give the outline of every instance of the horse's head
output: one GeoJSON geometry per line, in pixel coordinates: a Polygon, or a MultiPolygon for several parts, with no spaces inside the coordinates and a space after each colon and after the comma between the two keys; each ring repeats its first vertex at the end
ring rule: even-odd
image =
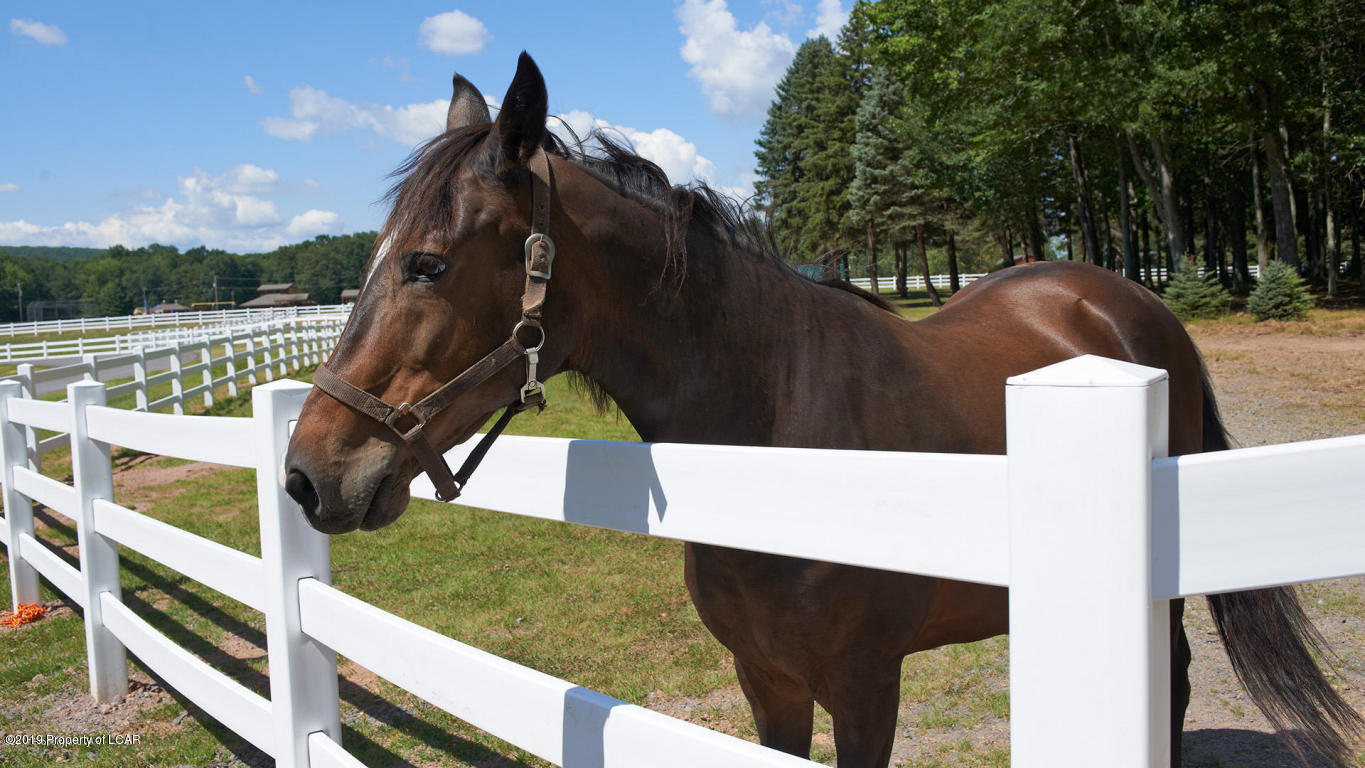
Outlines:
{"type": "MultiPolygon", "coordinates": [[[[423,420],[422,436],[436,452],[469,438],[497,409],[517,401],[528,379],[524,348],[544,339],[536,328],[513,329],[524,317],[523,296],[531,284],[524,245],[532,227],[534,203],[550,205],[545,192],[531,192],[545,173],[547,96],[544,82],[534,63],[524,53],[495,123],[479,91],[457,74],[445,132],[416,153],[402,169],[403,179],[395,188],[394,201],[349,323],[326,365],[332,386],[321,381],[305,403],[286,457],[286,487],[315,529],[330,533],[379,528],[397,519],[409,501],[408,483],[424,468],[417,449],[400,435],[423,420]],[[476,378],[444,407],[422,412],[420,402],[496,350],[505,347],[512,338],[514,354],[488,376],[476,378]]],[[[562,366],[564,342],[556,343],[554,326],[548,320],[549,341],[539,355],[540,379],[562,366]]]]}

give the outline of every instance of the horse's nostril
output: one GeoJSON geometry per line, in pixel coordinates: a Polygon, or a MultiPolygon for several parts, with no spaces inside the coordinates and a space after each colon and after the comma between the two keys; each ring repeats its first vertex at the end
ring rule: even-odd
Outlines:
{"type": "Polygon", "coordinates": [[[319,510],[319,498],[314,486],[305,473],[296,469],[292,469],[287,472],[285,483],[285,488],[287,492],[302,508],[306,516],[315,520],[319,510]]]}

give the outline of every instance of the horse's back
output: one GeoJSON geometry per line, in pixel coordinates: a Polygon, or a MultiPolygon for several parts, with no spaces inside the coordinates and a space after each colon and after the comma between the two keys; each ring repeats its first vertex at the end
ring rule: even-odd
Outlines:
{"type": "Polygon", "coordinates": [[[1080,355],[1092,354],[1167,370],[1170,375],[1171,453],[1197,452],[1201,445],[1202,369],[1197,350],[1180,322],[1156,295],[1143,286],[1102,268],[1075,262],[1050,262],[1011,268],[974,282],[955,296],[937,314],[913,324],[916,341],[929,364],[936,367],[941,387],[936,396],[961,408],[983,409],[994,414],[989,428],[969,431],[976,446],[951,446],[952,450],[1003,450],[1004,379],[1080,355]]]}

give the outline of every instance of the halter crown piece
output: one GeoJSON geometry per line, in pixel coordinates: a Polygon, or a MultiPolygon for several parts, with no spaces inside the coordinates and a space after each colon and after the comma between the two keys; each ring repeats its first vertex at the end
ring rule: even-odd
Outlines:
{"type": "Polygon", "coordinates": [[[324,364],[314,374],[314,385],[338,401],[390,428],[416,456],[435,488],[438,500],[448,502],[457,498],[471,475],[514,415],[532,407],[544,408],[545,402],[543,385],[537,378],[538,357],[546,339],[542,321],[542,313],[555,252],[554,244],[548,234],[549,207],[554,188],[553,174],[544,149],[538,149],[529,162],[532,179],[532,212],[531,233],[524,244],[526,277],[522,300],[521,318],[515,325],[507,341],[415,404],[404,402],[396,407],[346,381],[324,364]],[[446,462],[425,435],[424,428],[430,419],[454,403],[459,397],[519,360],[525,359],[526,379],[517,399],[508,404],[495,424],[479,442],[456,473],[452,473],[446,462]],[[532,328],[538,335],[533,346],[524,344],[519,337],[532,328]]]}

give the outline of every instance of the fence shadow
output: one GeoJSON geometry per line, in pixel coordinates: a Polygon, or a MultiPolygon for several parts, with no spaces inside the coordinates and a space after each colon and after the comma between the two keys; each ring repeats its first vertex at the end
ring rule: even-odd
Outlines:
{"type": "Polygon", "coordinates": [[[612,710],[618,703],[603,694],[579,686],[567,690],[564,695],[561,754],[564,768],[602,768],[605,763],[605,726],[612,710]]]}
{"type": "Polygon", "coordinates": [[[565,521],[616,528],[639,533],[648,533],[651,505],[656,509],[660,520],[666,515],[668,502],[655,468],[650,445],[642,443],[625,448],[621,444],[587,440],[574,440],[569,443],[566,462],[563,508],[565,521]],[[610,460],[605,460],[609,450],[610,460]]]}
{"type": "MultiPolygon", "coordinates": [[[[258,695],[269,698],[269,679],[266,673],[252,666],[252,659],[265,658],[267,637],[263,631],[213,603],[173,577],[167,577],[143,562],[143,556],[122,552],[120,568],[204,620],[236,637],[252,652],[249,657],[235,655],[164,612],[133,589],[124,589],[122,600],[137,615],[176,644],[258,695]]],[[[530,768],[525,763],[506,757],[478,743],[456,735],[402,705],[339,675],[340,699],[381,725],[394,729],[436,751],[471,764],[517,768],[530,768]]],[[[213,718],[144,665],[137,664],[240,762],[252,768],[273,766],[271,758],[213,718]]],[[[343,744],[366,763],[404,768],[415,765],[369,737],[350,724],[343,724],[343,744]]],[[[35,504],[35,519],[64,536],[75,537],[74,525],[35,504]]],[[[80,568],[76,557],[53,545],[53,552],[73,567],[80,568]]],[[[68,604],[79,613],[81,608],[67,600],[68,604]]]]}
{"type": "Polygon", "coordinates": [[[1311,756],[1306,747],[1307,742],[1297,730],[1278,735],[1243,729],[1213,729],[1185,730],[1182,745],[1182,763],[1185,768],[1258,768],[1262,766],[1295,766],[1301,768],[1340,768],[1340,764],[1311,756]],[[1302,759],[1291,747],[1290,741],[1305,745],[1302,759]]]}

